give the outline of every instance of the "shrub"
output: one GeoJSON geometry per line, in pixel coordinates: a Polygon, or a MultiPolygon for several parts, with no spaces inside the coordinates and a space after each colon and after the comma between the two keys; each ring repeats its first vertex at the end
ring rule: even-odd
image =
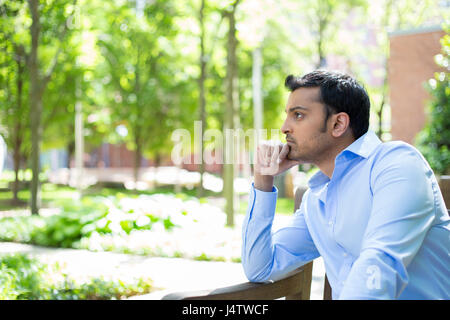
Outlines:
{"type": "Polygon", "coordinates": [[[428,106],[428,123],[418,135],[416,141],[419,149],[428,161],[432,169],[439,175],[450,174],[450,85],[448,69],[450,71],[450,35],[446,34],[441,40],[442,46],[442,53],[436,57],[436,63],[448,72],[443,71],[436,73],[434,78],[429,81],[427,87],[431,95],[431,99],[428,106]]]}
{"type": "Polygon", "coordinates": [[[136,230],[151,230],[153,225],[156,223],[163,225],[165,230],[169,231],[178,225],[173,223],[170,216],[162,217],[149,213],[136,213],[131,210],[125,211],[121,206],[110,199],[102,197],[84,198],[81,203],[77,204],[66,201],[59,202],[62,207],[62,212],[57,214],[45,217],[39,216],[33,216],[11,217],[0,219],[0,240],[35,244],[45,246],[69,248],[76,248],[83,238],[89,238],[93,232],[102,235],[124,235],[136,230]]]}
{"type": "Polygon", "coordinates": [[[106,280],[102,278],[94,278],[85,283],[78,283],[63,273],[57,265],[51,267],[23,254],[14,254],[10,255],[0,256],[0,299],[3,300],[37,300],[100,300],[119,299],[138,294],[143,294],[148,292],[152,289],[151,280],[141,278],[127,283],[120,280],[106,280]]]}

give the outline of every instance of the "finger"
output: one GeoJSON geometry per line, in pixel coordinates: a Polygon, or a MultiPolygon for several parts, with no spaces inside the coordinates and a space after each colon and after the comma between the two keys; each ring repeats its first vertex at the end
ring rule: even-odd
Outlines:
{"type": "Polygon", "coordinates": [[[289,146],[287,145],[289,144],[284,144],[279,155],[279,162],[283,161],[287,156],[290,150],[289,146]]]}
{"type": "Polygon", "coordinates": [[[266,162],[266,158],[265,154],[266,152],[266,148],[265,146],[261,146],[259,147],[258,158],[258,162],[260,166],[265,166],[266,162]]]}
{"type": "Polygon", "coordinates": [[[255,162],[259,165],[263,164],[262,163],[262,149],[259,145],[257,148],[257,149],[255,162]]]}
{"type": "Polygon", "coordinates": [[[270,160],[271,160],[271,164],[274,163],[278,163],[278,160],[280,151],[280,147],[278,146],[274,146],[272,149],[272,154],[270,160]]]}
{"type": "Polygon", "coordinates": [[[271,146],[268,144],[267,144],[263,147],[265,147],[265,151],[264,155],[266,160],[269,159],[270,159],[271,153],[271,146]]]}

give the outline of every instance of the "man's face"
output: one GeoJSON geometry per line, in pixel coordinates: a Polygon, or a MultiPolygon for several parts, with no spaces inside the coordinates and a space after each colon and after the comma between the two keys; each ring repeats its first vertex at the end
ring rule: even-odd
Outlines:
{"type": "Polygon", "coordinates": [[[286,136],[286,141],[290,148],[288,159],[301,161],[307,163],[314,163],[322,158],[326,156],[332,146],[333,141],[331,135],[328,131],[328,126],[325,120],[326,115],[323,103],[319,102],[320,90],[319,86],[312,88],[299,88],[290,93],[287,103],[286,108],[287,117],[281,129],[286,136]]]}

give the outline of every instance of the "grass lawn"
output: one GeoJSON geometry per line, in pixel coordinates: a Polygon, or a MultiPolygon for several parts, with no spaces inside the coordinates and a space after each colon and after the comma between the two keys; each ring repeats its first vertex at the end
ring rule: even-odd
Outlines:
{"type": "MultiPolygon", "coordinates": [[[[276,210],[275,208],[276,214],[288,215],[292,215],[293,214],[294,206],[294,199],[288,198],[278,198],[277,201],[276,210]]],[[[242,201],[241,199],[240,203],[239,212],[241,214],[245,214],[247,210],[248,205],[248,201],[246,200],[242,201]]]]}
{"type": "MultiPolygon", "coordinates": [[[[139,191],[122,188],[109,188],[105,187],[101,188],[93,187],[84,190],[83,197],[110,196],[126,196],[130,197],[142,195],[163,194],[175,194],[174,189],[170,186],[162,186],[149,190],[139,191]]],[[[75,188],[47,183],[43,183],[41,187],[42,207],[54,207],[57,202],[64,201],[70,201],[76,198],[77,192],[75,188]]],[[[18,196],[21,203],[18,205],[11,202],[13,192],[3,187],[0,191],[0,211],[19,209],[27,209],[30,198],[30,190],[26,189],[19,191],[18,196]]],[[[294,203],[294,199],[286,198],[280,198],[277,200],[276,213],[289,215],[293,213],[294,203]]],[[[180,193],[177,193],[177,197],[183,198],[196,197],[197,189],[189,189],[183,188],[180,193]]],[[[221,194],[206,190],[204,198],[198,199],[202,202],[208,202],[206,197],[217,198],[221,198],[221,194]]],[[[247,197],[240,201],[238,212],[240,214],[245,214],[248,206],[247,197]]]]}
{"type": "MultiPolygon", "coordinates": [[[[72,200],[76,194],[76,189],[70,187],[53,185],[54,184],[44,183],[41,188],[41,198],[43,207],[51,207],[52,202],[56,200],[72,200]]],[[[0,194],[0,211],[16,209],[27,208],[30,200],[30,190],[26,189],[19,191],[18,196],[21,203],[18,205],[12,203],[13,194],[11,190],[1,189],[0,194]]]]}
{"type": "MultiPolygon", "coordinates": [[[[44,183],[41,188],[42,204],[42,214],[38,216],[23,216],[22,210],[1,212],[0,237],[1,241],[14,241],[54,247],[62,247],[160,256],[193,258],[199,260],[235,261],[239,258],[241,238],[240,228],[225,228],[224,199],[218,195],[205,197],[197,200],[194,190],[184,190],[176,195],[171,187],[160,187],[152,190],[142,191],[129,190],[122,188],[91,188],[84,190],[82,199],[77,200],[77,190],[70,187],[44,183]],[[44,212],[44,208],[54,208],[56,212],[44,212]]],[[[276,215],[293,215],[294,199],[278,198],[276,209],[276,215]]],[[[11,192],[0,188],[0,211],[11,209],[11,192]]],[[[236,212],[242,218],[247,209],[248,196],[243,195],[236,212]]],[[[27,204],[30,196],[29,190],[22,190],[18,197],[27,204]]]]}

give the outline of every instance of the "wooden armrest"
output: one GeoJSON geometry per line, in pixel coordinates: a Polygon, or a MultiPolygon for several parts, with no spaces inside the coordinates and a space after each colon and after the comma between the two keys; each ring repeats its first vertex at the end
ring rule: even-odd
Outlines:
{"type": "Polygon", "coordinates": [[[289,300],[309,300],[312,274],[312,261],[305,265],[289,273],[283,278],[273,282],[261,283],[256,283],[248,282],[226,287],[208,290],[180,292],[171,293],[161,298],[164,300],[270,300],[285,297],[289,300]]]}

